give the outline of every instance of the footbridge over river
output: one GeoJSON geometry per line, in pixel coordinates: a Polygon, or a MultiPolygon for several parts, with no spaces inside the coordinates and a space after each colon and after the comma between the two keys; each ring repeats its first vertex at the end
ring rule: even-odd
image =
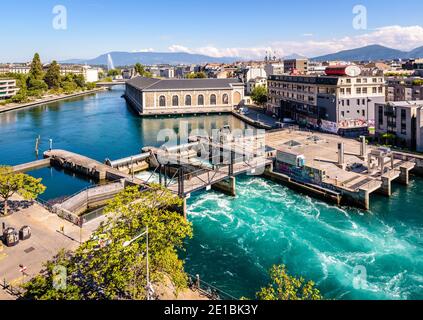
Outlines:
{"type": "MultiPolygon", "coordinates": [[[[113,185],[99,186],[86,193],[93,193],[93,199],[104,201],[111,198],[126,185],[137,185],[148,190],[151,178],[143,179],[136,178],[134,173],[150,169],[151,175],[158,174],[159,183],[176,195],[184,200],[183,211],[186,215],[186,201],[190,196],[192,192],[215,188],[235,197],[235,176],[246,173],[255,175],[264,173],[265,167],[271,167],[273,161],[262,148],[257,137],[249,139],[237,140],[230,143],[222,141],[215,143],[212,139],[200,137],[191,137],[189,143],[170,148],[161,148],[147,147],[142,149],[144,153],[113,161],[107,159],[102,163],[88,157],[64,150],[49,150],[44,153],[44,157],[50,160],[50,164],[94,178],[99,181],[113,181],[113,185]]],[[[78,215],[90,205],[91,198],[85,198],[82,192],[58,206],[65,212],[71,212],[78,215]]],[[[44,166],[47,161],[43,161],[44,166]]]]}

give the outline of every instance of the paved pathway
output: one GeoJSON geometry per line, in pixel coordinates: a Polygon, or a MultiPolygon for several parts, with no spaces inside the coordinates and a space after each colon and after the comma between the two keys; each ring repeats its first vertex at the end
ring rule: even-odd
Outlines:
{"type": "MultiPolygon", "coordinates": [[[[18,286],[32,277],[39,273],[42,268],[42,264],[53,257],[60,249],[75,250],[80,244],[80,238],[84,241],[88,240],[91,234],[105,218],[102,217],[86,224],[82,229],[60,218],[56,215],[49,212],[41,206],[35,203],[28,208],[25,208],[7,217],[0,217],[0,225],[4,222],[7,227],[13,227],[18,230],[23,226],[27,225],[31,227],[32,234],[31,238],[25,241],[20,241],[17,246],[8,248],[4,246],[0,254],[0,281],[5,280],[14,286],[18,286]],[[19,270],[19,265],[27,266],[26,275],[23,275],[19,270]],[[64,228],[64,235],[60,231],[62,225],[64,228]]],[[[4,291],[0,288],[0,299],[7,298],[4,291]]],[[[20,200],[17,196],[12,200],[20,200]]]]}

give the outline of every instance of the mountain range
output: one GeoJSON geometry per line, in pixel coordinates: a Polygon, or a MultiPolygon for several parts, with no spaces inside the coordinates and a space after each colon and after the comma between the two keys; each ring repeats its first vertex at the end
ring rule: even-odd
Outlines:
{"type": "Polygon", "coordinates": [[[348,50],[346,50],[335,53],[312,58],[312,60],[319,61],[341,60],[346,61],[368,61],[385,60],[402,59],[419,58],[423,57],[423,46],[408,52],[390,48],[384,46],[378,45],[370,45],[364,47],[348,50]]]}
{"type": "MultiPolygon", "coordinates": [[[[102,65],[107,65],[108,55],[112,58],[114,66],[126,66],[133,65],[138,62],[146,65],[165,64],[175,65],[182,64],[226,63],[231,63],[235,61],[246,60],[239,57],[220,57],[218,58],[205,55],[180,52],[119,52],[117,51],[104,54],[92,59],[74,59],[62,61],[60,63],[77,64],[102,65]]],[[[363,47],[320,56],[310,59],[317,61],[341,60],[346,61],[370,61],[400,59],[419,58],[423,57],[423,46],[408,52],[390,48],[379,45],[372,45],[363,47]]],[[[296,54],[292,54],[284,59],[293,58],[302,58],[303,56],[296,54]]]]}
{"type": "Polygon", "coordinates": [[[209,56],[197,54],[193,54],[181,52],[110,52],[91,59],[74,59],[62,61],[60,63],[78,64],[101,65],[107,65],[108,57],[109,53],[115,66],[126,66],[133,65],[138,62],[145,65],[168,64],[172,65],[185,64],[223,63],[231,63],[241,59],[234,57],[225,57],[217,58],[209,56]]]}

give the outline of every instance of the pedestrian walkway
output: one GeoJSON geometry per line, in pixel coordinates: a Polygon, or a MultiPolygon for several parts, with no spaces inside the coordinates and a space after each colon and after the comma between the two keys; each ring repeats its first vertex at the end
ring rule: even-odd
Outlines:
{"type": "MultiPolygon", "coordinates": [[[[20,241],[18,245],[14,247],[4,247],[0,254],[0,281],[4,281],[15,286],[21,285],[40,272],[42,268],[43,263],[54,257],[61,249],[74,250],[80,245],[80,241],[84,242],[89,239],[92,233],[106,217],[102,217],[86,224],[82,229],[75,225],[58,217],[35,202],[27,208],[24,208],[9,216],[5,217],[0,217],[0,225],[4,222],[7,227],[13,227],[18,230],[24,226],[30,226],[32,234],[31,238],[25,241],[20,241]],[[20,265],[26,267],[26,270],[22,273],[20,265]]],[[[5,297],[5,292],[0,288],[0,299],[5,297]]],[[[15,196],[11,201],[21,201],[21,197],[15,196]]]]}

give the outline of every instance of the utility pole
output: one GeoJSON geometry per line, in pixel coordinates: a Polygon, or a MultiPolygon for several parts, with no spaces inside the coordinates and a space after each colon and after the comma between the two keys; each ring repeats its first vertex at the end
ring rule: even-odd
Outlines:
{"type": "Polygon", "coordinates": [[[147,300],[150,300],[150,285],[149,268],[149,241],[148,224],[146,227],[146,258],[147,284],[147,300]]]}

